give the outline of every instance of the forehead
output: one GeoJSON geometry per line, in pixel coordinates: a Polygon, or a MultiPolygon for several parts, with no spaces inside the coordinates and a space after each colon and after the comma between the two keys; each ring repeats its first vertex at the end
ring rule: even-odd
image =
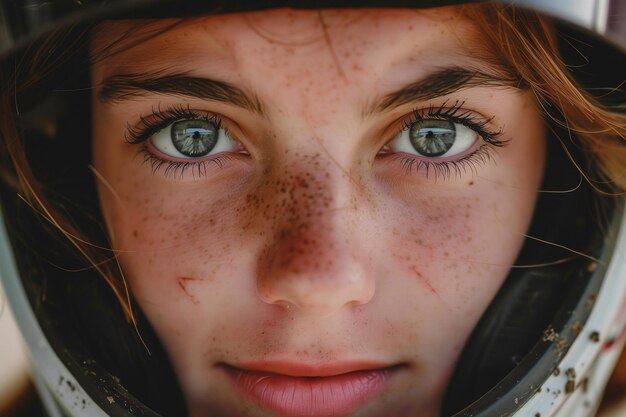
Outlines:
{"type": "Polygon", "coordinates": [[[201,17],[181,20],[163,19],[156,21],[126,21],[104,22],[93,31],[91,50],[99,62],[102,55],[106,56],[102,77],[117,71],[135,72],[152,65],[158,66],[167,61],[168,70],[188,69],[201,61],[204,68],[210,64],[235,66],[252,62],[262,65],[264,57],[270,67],[284,68],[301,62],[309,66],[320,59],[317,53],[352,66],[367,65],[373,71],[382,63],[395,63],[408,57],[422,64],[443,65],[446,59],[462,60],[471,57],[470,49],[479,45],[480,32],[464,14],[461,7],[445,7],[432,9],[370,9],[304,10],[279,9],[267,11],[201,17]]]}

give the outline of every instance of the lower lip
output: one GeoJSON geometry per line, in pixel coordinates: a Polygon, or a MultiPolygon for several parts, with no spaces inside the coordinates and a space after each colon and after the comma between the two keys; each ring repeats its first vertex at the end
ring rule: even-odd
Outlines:
{"type": "Polygon", "coordinates": [[[390,382],[390,377],[395,368],[388,368],[350,372],[338,375],[321,377],[300,377],[256,371],[243,370],[227,366],[223,366],[228,376],[236,388],[249,399],[260,407],[286,417],[298,417],[302,416],[319,417],[329,417],[349,413],[357,409],[386,390],[390,382]]]}

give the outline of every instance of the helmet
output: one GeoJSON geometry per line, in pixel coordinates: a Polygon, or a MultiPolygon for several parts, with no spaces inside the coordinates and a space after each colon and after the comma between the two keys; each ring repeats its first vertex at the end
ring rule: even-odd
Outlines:
{"type": "MultiPolygon", "coordinates": [[[[397,7],[428,7],[467,3],[463,1],[389,2],[326,1],[212,2],[60,0],[56,1],[5,1],[0,3],[0,52],[3,87],[15,100],[13,117],[24,141],[24,156],[34,168],[34,172],[20,172],[17,161],[4,154],[2,164],[14,167],[12,172],[0,172],[4,182],[0,191],[2,214],[0,221],[0,279],[29,351],[36,388],[49,416],[135,416],[186,415],[185,403],[167,354],[154,331],[124,287],[113,288],[98,275],[104,262],[90,257],[69,225],[62,224],[27,197],[15,195],[15,178],[32,176],[46,179],[45,190],[30,190],[33,195],[64,189],[56,208],[90,233],[90,247],[107,248],[110,237],[104,227],[93,182],[98,173],[87,168],[83,162],[90,159],[91,145],[74,141],[64,150],[45,142],[76,130],[91,135],[90,109],[81,90],[90,95],[88,74],[83,70],[88,59],[84,54],[63,54],[86,36],[86,27],[105,19],[192,16],[199,13],[230,13],[278,8],[397,7]],[[50,59],[42,60],[46,76],[14,92],[7,74],[36,72],[28,64],[33,44],[50,47],[50,59]],[[61,168],[44,160],[69,150],[80,157],[61,168]],[[128,301],[128,310],[120,309],[118,300],[128,301]],[[77,261],[76,251],[86,258],[77,261]],[[34,142],[41,149],[31,152],[34,142]]],[[[597,192],[603,185],[580,176],[575,160],[593,173],[601,170],[586,159],[586,150],[564,123],[558,107],[543,102],[545,112],[554,120],[550,134],[572,141],[554,140],[548,144],[549,159],[532,222],[515,264],[524,267],[512,268],[467,341],[446,390],[441,411],[442,416],[593,416],[597,410],[604,388],[625,343],[626,265],[621,259],[626,249],[626,232],[623,225],[624,199],[622,193],[597,192]],[[580,184],[571,184],[570,178],[581,178],[580,184]]],[[[577,0],[574,6],[571,1],[511,0],[502,2],[556,17],[559,52],[572,77],[607,108],[623,110],[625,99],[621,86],[626,62],[624,25],[613,18],[625,7],[617,1],[577,0]]]]}

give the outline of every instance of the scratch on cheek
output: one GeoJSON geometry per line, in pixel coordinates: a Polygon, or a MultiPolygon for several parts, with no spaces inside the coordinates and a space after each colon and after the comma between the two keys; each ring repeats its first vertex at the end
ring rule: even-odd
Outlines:
{"type": "Polygon", "coordinates": [[[187,297],[191,300],[193,304],[197,305],[199,303],[198,302],[197,298],[192,295],[189,291],[187,287],[188,283],[191,281],[200,281],[204,280],[202,278],[184,277],[178,277],[177,279],[178,285],[187,297]]]}
{"type": "Polygon", "coordinates": [[[410,269],[429,289],[432,293],[439,297],[439,295],[435,288],[432,285],[429,280],[422,275],[417,269],[414,265],[410,269]]]}

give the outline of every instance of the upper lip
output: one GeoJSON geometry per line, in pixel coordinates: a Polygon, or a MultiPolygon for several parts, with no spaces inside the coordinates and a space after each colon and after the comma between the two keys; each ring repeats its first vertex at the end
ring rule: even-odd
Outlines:
{"type": "Polygon", "coordinates": [[[299,362],[271,360],[273,361],[265,361],[243,362],[235,364],[230,364],[222,363],[221,365],[241,371],[246,372],[268,373],[292,377],[328,377],[346,374],[352,372],[386,370],[402,366],[402,364],[392,364],[370,361],[347,361],[324,363],[305,363],[299,362]]]}

